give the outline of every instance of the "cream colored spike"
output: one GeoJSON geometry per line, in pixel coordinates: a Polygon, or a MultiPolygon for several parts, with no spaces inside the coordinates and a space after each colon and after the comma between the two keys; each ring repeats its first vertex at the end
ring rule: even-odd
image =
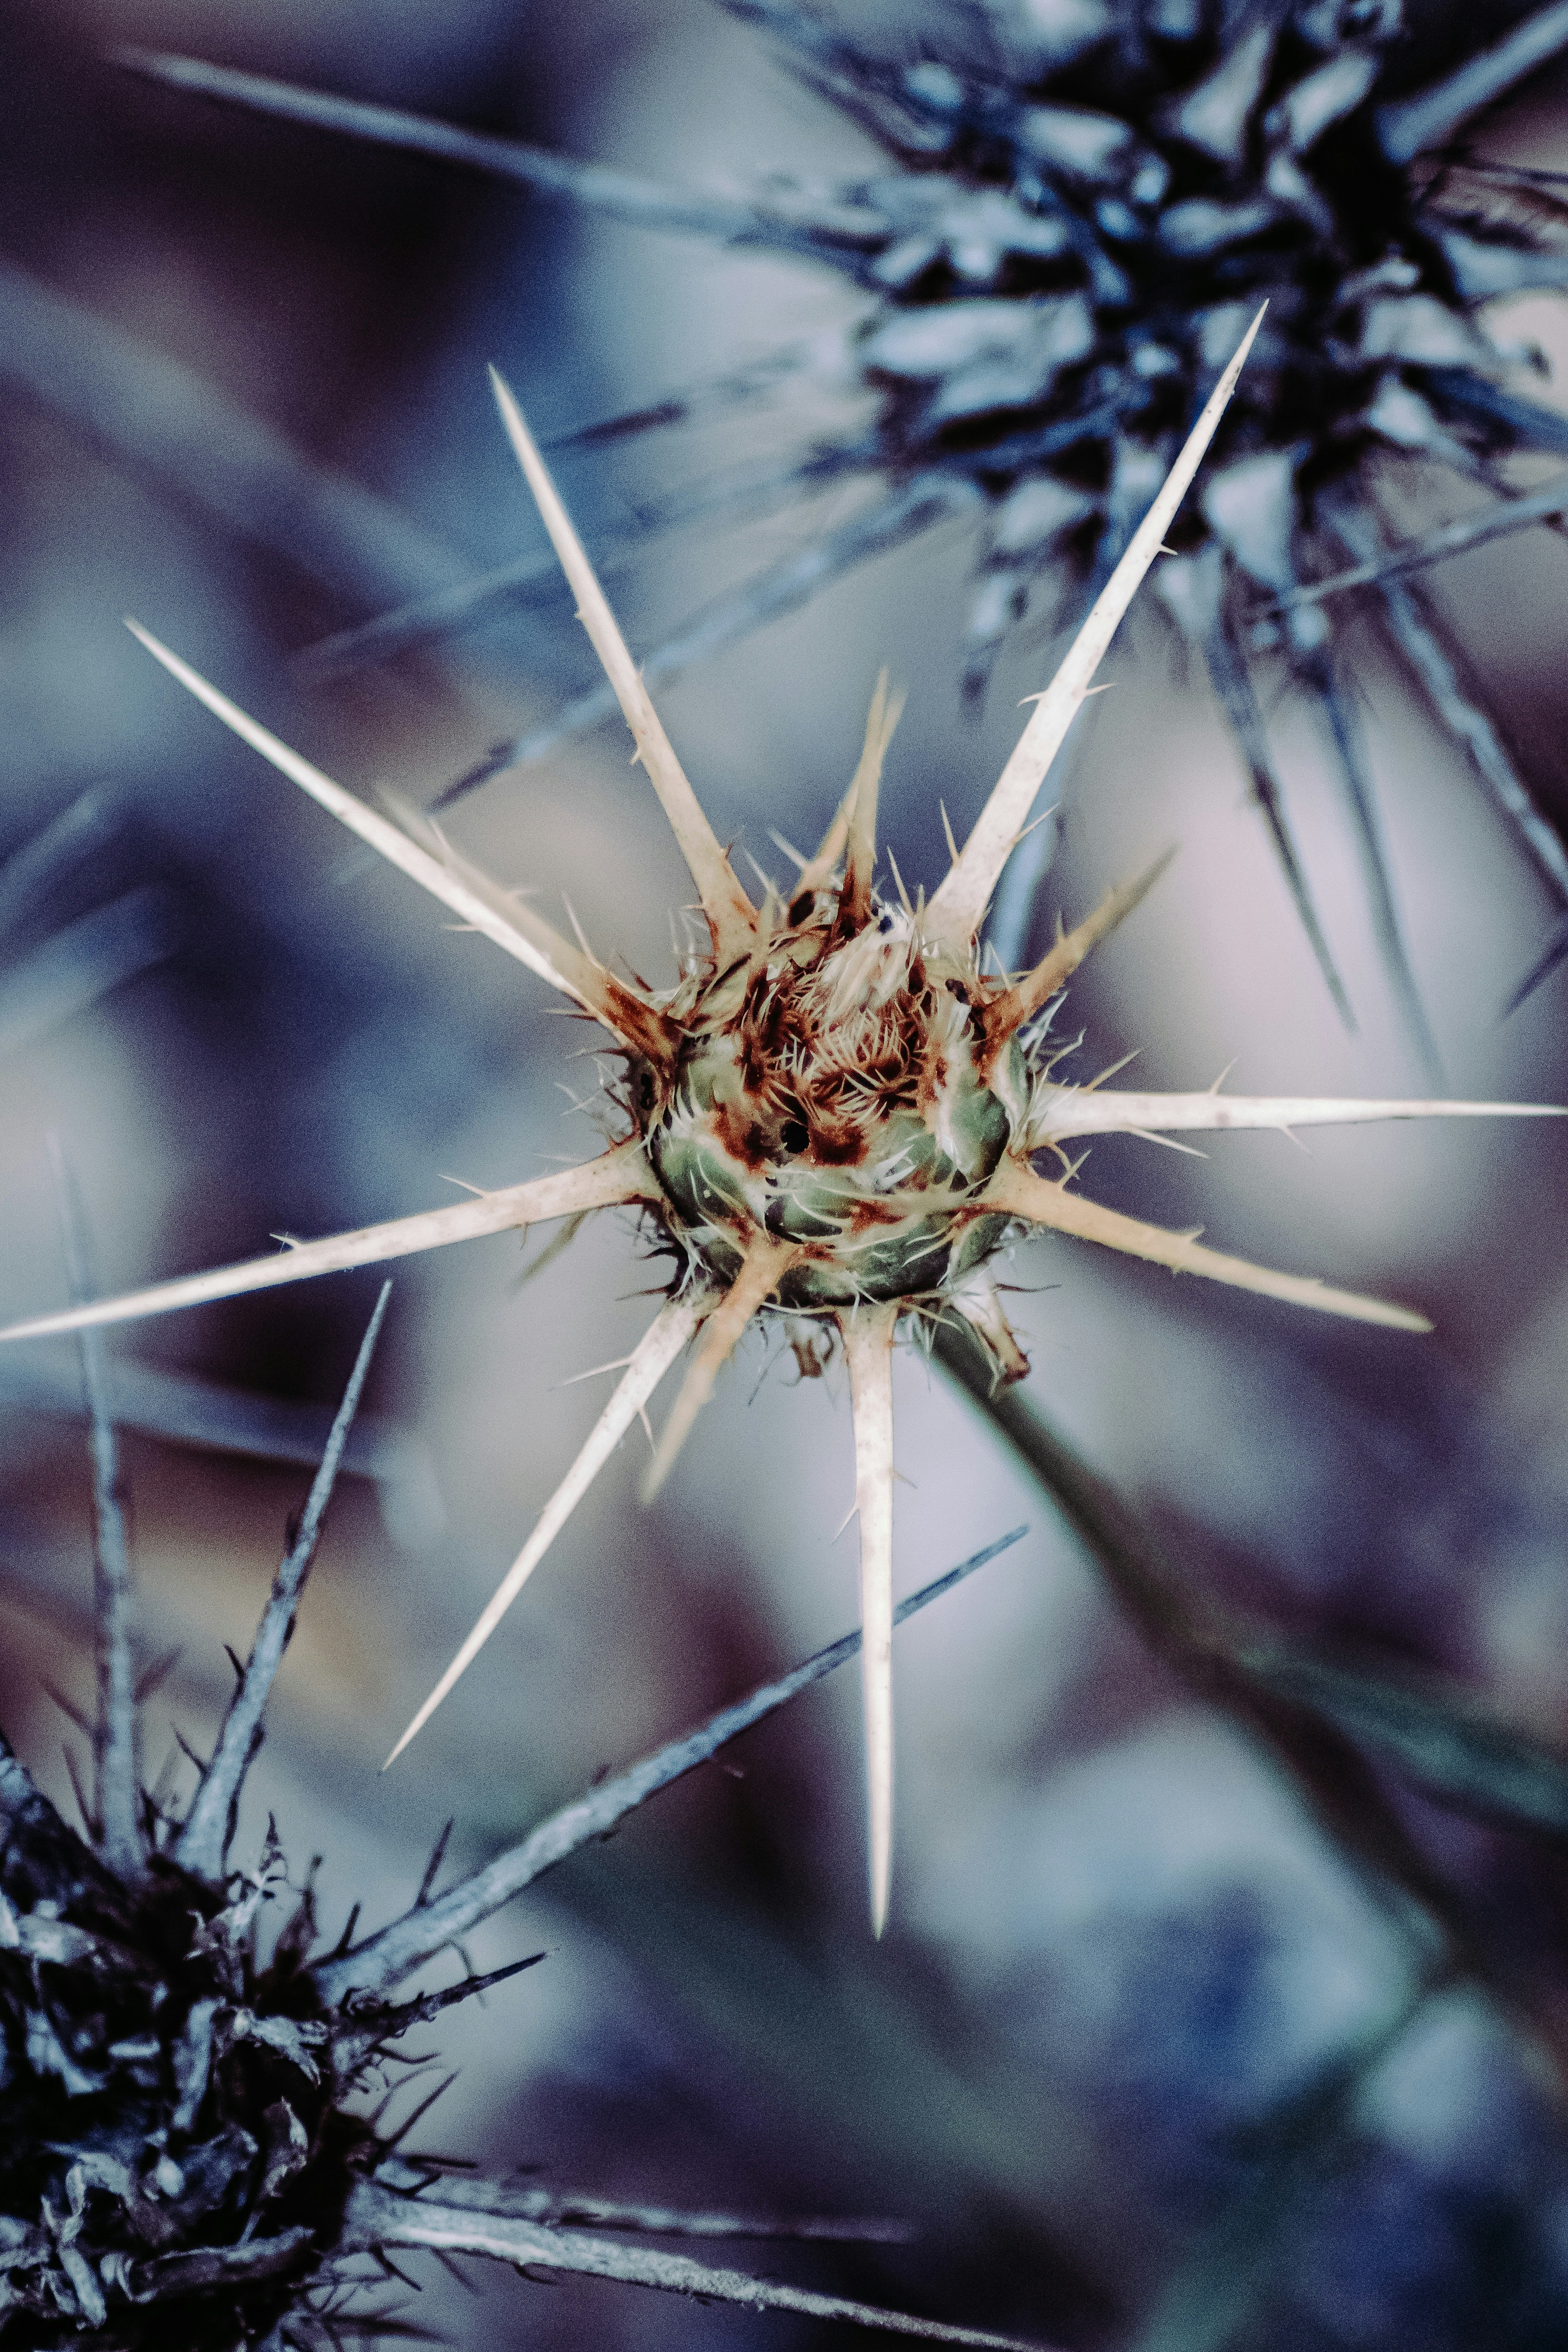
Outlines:
{"type": "Polygon", "coordinates": [[[721,967],[748,953],[755,926],[755,913],[708,820],[666,734],[643,680],[630,656],[610,607],[509,387],[493,365],[489,373],[502,421],[577,604],[579,615],[618,700],[643,762],[696,885],[721,967]]]}
{"type": "Polygon", "coordinates": [[[869,914],[876,855],[876,830],[879,783],[884,759],[903,709],[904,694],[889,695],[889,673],[885,668],[879,673],[868,714],[864,744],[847,801],[845,887],[848,909],[855,922],[863,923],[869,914]]]}
{"type": "Polygon", "coordinates": [[[657,1181],[644,1156],[639,1139],[633,1138],[592,1162],[462,1202],[296,1246],[239,1265],[171,1281],[107,1301],[94,1302],[21,1322],[0,1331],[0,1340],[23,1339],[145,1318],[288,1284],[331,1272],[412,1255],[490,1233],[659,1197],[657,1181]]]}
{"type": "Polygon", "coordinates": [[[861,753],[849,786],[814,857],[803,864],[791,897],[804,890],[825,887],[847,845],[850,816],[863,779],[873,763],[879,780],[881,765],[903,707],[901,692],[889,719],[886,701],[888,673],[885,669],[879,673],[870,703],[861,753]]]}
{"type": "Polygon", "coordinates": [[[532,1572],[628,1429],[642,1413],[664,1375],[690,1339],[711,1302],[712,1294],[695,1290],[682,1297],[668,1301],[636,1349],[616,1388],[575,1460],[543,1510],[524,1548],[439,1680],[388,1755],[384,1769],[400,1755],[435,1712],[495,1630],[532,1572]]]}
{"type": "Polygon", "coordinates": [[[1542,1118],[1568,1116],[1563,1107],[1468,1101],[1227,1097],[1215,1092],[1169,1094],[1063,1088],[1042,1106],[1030,1122],[1031,1146],[1093,1133],[1266,1129],[1291,1132],[1297,1128],[1446,1118],[1542,1118]]]}
{"type": "Polygon", "coordinates": [[[1135,909],[1177,854],[1173,845],[1165,851],[1131,882],[1113,887],[1092,913],[1071,931],[1059,937],[1041,962],[1015,987],[992,1002],[984,1011],[988,1047],[993,1054],[1038,1013],[1072,975],[1094,948],[1135,909]]]}
{"type": "Polygon", "coordinates": [[[523,906],[502,912],[488,886],[480,886],[410,838],[400,827],[356,798],[247,715],[135,621],[128,618],[126,626],[169,673],[231,730],[358,836],[473,928],[601,1020],[618,1038],[623,1034],[612,1015],[613,992],[602,970],[523,906]]]}
{"type": "Polygon", "coordinates": [[[1222,375],[1155,500],[1121,557],[1047,689],[1037,698],[1032,718],[960,856],[927,906],[923,927],[928,939],[959,955],[967,950],[1051,762],[1089,688],[1093,677],[1137,588],[1157,552],[1225,410],[1268,306],[1263,305],[1222,375]]]}
{"type": "Polygon", "coordinates": [[[717,1376],[752,1318],[802,1253],[800,1248],[759,1231],[749,1244],[737,1279],[710,1315],[700,1347],[691,1364],[643,1480],[641,1499],[648,1503],[658,1495],[702,1406],[708,1402],[717,1376]]]}
{"type": "Polygon", "coordinates": [[[1194,1237],[1149,1225],[1107,1208],[1007,1160],[981,1197],[982,1204],[1163,1265],[1310,1308],[1390,1328],[1423,1332],[1433,1328],[1427,1318],[1407,1309],[1328,1286],[1316,1278],[1287,1275],[1205,1248],[1194,1237]]]}
{"type": "Polygon", "coordinates": [[[868,1778],[868,1854],[871,1926],[879,1938],[885,1926],[890,1888],[893,1772],[892,1672],[891,1645],[893,1624],[892,1559],[893,1441],[891,1370],[897,1304],[865,1306],[838,1318],[851,1380],[860,1558],[863,1697],[868,1778]]]}

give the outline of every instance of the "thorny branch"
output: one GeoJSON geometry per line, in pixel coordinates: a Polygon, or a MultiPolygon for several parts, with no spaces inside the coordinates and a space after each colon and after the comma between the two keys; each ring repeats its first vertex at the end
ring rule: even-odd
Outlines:
{"type": "MultiPolygon", "coordinates": [[[[119,1482],[118,1449],[110,1409],[102,1334],[92,1328],[78,1335],[82,1387],[88,1412],[92,1483],[98,1696],[94,1732],[94,1812],[104,1859],[121,1878],[133,1879],[142,1866],[142,1846],[137,1814],[139,1785],[131,1561],[119,1482]]],[[[71,1303],[83,1304],[91,1289],[81,1208],[58,1139],[49,1139],[71,1303]]]]}
{"type": "MultiPolygon", "coordinates": [[[[443,1948],[463,1936],[550,1868],[609,1832],[648,1797],[709,1759],[719,1748],[859,1653],[862,1638],[858,1631],[845,1635],[773,1683],[763,1685],[687,1736],[668,1743],[550,1816],[527,1837],[435,1903],[416,1908],[345,1954],[318,1964],[312,1972],[319,1993],[328,2003],[342,2003],[351,1996],[383,1993],[443,1948]]],[[[1026,1528],[1018,1527],[898,1605],[893,1622],[903,1622],[1022,1538],[1026,1528]]]]}
{"type": "Polygon", "coordinates": [[[179,1864],[200,1877],[214,1878],[221,1873],[241,1783],[260,1736],[262,1721],[276,1674],[292,1634],[300,1598],[310,1571],[391,1293],[389,1281],[384,1282],[334,1421],[294,1539],[279,1570],[242,1677],[234,1693],[213,1755],[189,1809],[174,1853],[179,1864]]]}

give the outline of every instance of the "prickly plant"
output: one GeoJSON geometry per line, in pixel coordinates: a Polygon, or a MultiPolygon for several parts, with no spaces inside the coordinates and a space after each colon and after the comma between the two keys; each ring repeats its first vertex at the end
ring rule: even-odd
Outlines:
{"type": "MultiPolygon", "coordinates": [[[[98,1699],[82,1836],[70,1830],[0,1733],[0,2340],[19,2352],[165,2352],[315,2346],[405,2332],[374,2305],[405,2249],[487,2257],[521,2268],[592,2275],[1005,2351],[1012,2340],[763,2280],[638,2241],[658,2235],[885,2237],[889,2225],[687,2214],[559,2193],[410,2154],[405,2144],[431,2098],[386,2131],[367,2098],[398,2064],[422,2070],[398,2045],[447,2008],[534,1966],[541,1953],[435,1990],[407,1990],[431,1962],[538,1877],[855,1653],[852,1634],[586,1793],[470,1876],[437,1894],[444,1837],[408,1911],[371,1935],[321,1947],[317,1868],[293,1886],[273,1827],[248,1866],[232,1861],[240,1798],[294,1622],[388,1299],[384,1286],[320,1466],[208,1760],[183,1812],[140,1785],[140,1699],[155,1675],[141,1675],[132,1617],[130,1563],[96,1332],[82,1334],[96,1504],[98,1699]]],[[[910,1614],[1016,1539],[1009,1535],[904,1605],[910,1614]]]]}
{"type": "Polygon", "coordinates": [[[477,1199],[10,1327],[12,1340],[156,1314],[501,1231],[620,1205],[638,1211],[671,1265],[669,1292],[582,1450],[489,1604],[392,1752],[406,1746],[480,1649],[665,1373],[693,1342],[694,1353],[644,1483],[657,1492],[740,1337],[758,1316],[794,1329],[808,1366],[837,1339],[848,1366],[856,1438],[873,1927],[880,1932],[889,1895],[892,1811],[892,1349],[900,1325],[912,1335],[955,1317],[984,1342],[1000,1382],[1027,1370],[994,1285],[995,1255],[1013,1235],[1038,1227],[1266,1296],[1408,1331],[1430,1328],[1419,1313],[1234,1258],[1089,1201],[1074,1189],[1067,1145],[1086,1134],[1305,1126],[1415,1116],[1536,1115],[1526,1106],[1138,1094],[1063,1082],[1043,1041],[1047,1013],[1078,963],[1153,879],[1119,889],[1027,973],[986,975],[979,941],[989,902],[1053,758],[1209,444],[1258,326],[1256,320],[1020,740],[973,833],[931,896],[886,898],[874,884],[879,779],[894,713],[879,687],[851,789],[824,844],[788,891],[753,906],[702,813],[510,391],[494,378],[502,420],[696,887],[709,940],[665,991],[629,983],[475,873],[428,824],[420,837],[368,807],[257,723],[134,622],[130,625],[168,670],[237,734],[441,903],[571,1000],[607,1033],[622,1073],[605,1098],[622,1131],[599,1159],[477,1199]]]}
{"type": "MultiPolygon", "coordinates": [[[[509,178],[637,223],[800,257],[846,276],[870,301],[842,348],[805,347],[597,429],[598,438],[782,386],[805,369],[874,395],[874,417],[728,494],[754,505],[858,472],[884,478],[883,499],[680,630],[648,663],[655,679],[797,603],[852,564],[958,512],[978,521],[984,548],[964,642],[965,676],[977,692],[1014,625],[1108,577],[1169,463],[1200,394],[1261,299],[1270,307],[1254,361],[1157,580],[1163,605],[1205,663],[1326,983],[1347,1023],[1352,1010],[1299,853],[1270,751],[1254,668],[1272,657],[1318,702],[1340,767],[1382,951],[1414,1036],[1435,1060],[1406,956],[1373,793],[1330,630],[1333,597],[1370,584],[1393,644],[1472,765],[1563,921],[1521,994],[1568,950],[1568,856],[1410,571],[1483,537],[1562,514],[1563,488],[1510,499],[1502,463],[1518,451],[1568,449],[1565,425],[1510,385],[1520,357],[1492,339],[1484,307],[1497,296],[1564,283],[1561,201],[1552,174],[1514,171],[1458,143],[1479,114],[1568,43],[1562,7],[1543,6],[1500,34],[1491,11],[1469,12],[1446,73],[1413,90],[1425,28],[1397,0],[993,0],[931,10],[882,46],[795,0],[724,0],[778,43],[788,64],[888,151],[889,170],[826,189],[771,182],[744,200],[688,194],[502,140],[189,59],[124,52],[126,63],[179,86],[509,178]],[[1494,494],[1455,529],[1396,548],[1397,509],[1459,480],[1494,494]]],[[[436,633],[534,576],[525,564],[333,640],[329,661],[436,633]]],[[[592,694],[544,728],[504,745],[445,794],[447,800],[609,709],[592,694]]],[[[1030,893],[1016,890],[1005,950],[1021,953],[1030,893]]]]}

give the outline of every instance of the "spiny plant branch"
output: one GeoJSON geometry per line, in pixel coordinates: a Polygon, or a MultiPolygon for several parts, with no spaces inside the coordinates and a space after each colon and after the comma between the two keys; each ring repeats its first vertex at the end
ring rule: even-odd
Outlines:
{"type": "Polygon", "coordinates": [[[1346,790],[1374,935],[1406,1027],[1429,1080],[1440,1083],[1443,1066],[1411,963],[1384,845],[1376,799],[1363,745],[1336,660],[1331,652],[1321,649],[1310,656],[1309,666],[1346,790]]]}
{"type": "MultiPolygon", "coordinates": [[[[344,1954],[317,1964],[312,1975],[323,2000],[335,2004],[384,1992],[444,1948],[470,1930],[548,1870],[607,1833],[648,1797],[708,1761],[720,1748],[860,1653],[862,1637],[859,1630],[842,1636],[774,1682],[764,1684],[689,1734],[666,1744],[548,1818],[524,1838],[439,1900],[414,1909],[344,1954]]],[[[1027,1528],[1020,1525],[901,1602],[893,1612],[894,1624],[902,1623],[1022,1538],[1027,1528]]]]}
{"type": "MultiPolygon", "coordinates": [[[[108,1393],[108,1378],[100,1332],[86,1328],[78,1334],[82,1390],[88,1412],[94,1536],[97,1702],[93,1740],[93,1811],[104,1859],[121,1878],[133,1879],[142,1866],[143,1849],[137,1801],[139,1781],[131,1560],[121,1494],[118,1451],[108,1393]]],[[[83,1215],[76,1188],[56,1136],[49,1139],[69,1296],[77,1305],[84,1303],[92,1289],[83,1215]]]]}
{"type": "Polygon", "coordinates": [[[1540,878],[1559,908],[1568,904],[1568,852],[1532,797],[1504,747],[1493,721],[1462,683],[1457,663],[1416,587],[1380,562],[1388,553],[1374,521],[1364,512],[1335,501],[1330,510],[1332,530],[1346,551],[1360,558],[1358,571],[1374,580],[1387,631],[1423,688],[1430,704],[1453,739],[1465,746],[1480,782],[1523,846],[1540,878]]]}
{"type": "MultiPolygon", "coordinates": [[[[340,631],[308,646],[294,657],[297,671],[308,684],[423,642],[445,638],[505,604],[526,602],[553,584],[560,570],[553,551],[510,563],[340,631]]],[[[637,509],[634,529],[605,547],[596,566],[602,579],[623,574],[661,538],[700,521],[722,519],[731,522],[754,520],[795,499],[813,497],[863,464],[861,455],[833,446],[781,467],[739,468],[734,475],[703,481],[637,509]]]]}
{"type": "MultiPolygon", "coordinates": [[[[1536,492],[1492,499],[1478,511],[1402,541],[1382,543],[1378,551],[1329,576],[1300,584],[1280,596],[1269,609],[1273,614],[1309,607],[1356,589],[1394,581],[1528,527],[1558,520],[1568,509],[1568,477],[1558,476],[1536,492]]],[[[1359,509],[1354,510],[1364,532],[1367,527],[1359,509]]]]}
{"type": "MultiPolygon", "coordinates": [[[[282,1854],[270,1827],[257,1867],[215,1884],[205,1817],[218,1818],[217,1852],[257,1743],[248,1736],[280,1653],[387,1298],[382,1291],[305,1517],[263,1615],[237,1703],[184,1829],[203,1876],[187,1867],[183,1837],[120,1872],[110,1865],[102,1822],[91,1824],[96,1853],[66,1828],[0,1734],[0,2050],[6,2065],[7,2133],[0,2155],[0,2331],[20,2320],[41,2352],[108,2330],[123,2352],[161,2352],[174,2315],[189,2346],[269,2347],[342,2326],[384,2335],[384,2315],[343,2305],[365,2284],[356,2256],[398,2276],[394,2249],[480,2255],[960,2344],[980,2352],[1030,2352],[1015,2339],[762,2280],[635,2242],[638,2235],[769,2236],[899,2242],[909,2234],[896,2223],[698,2213],[519,2189],[510,2180],[447,2179],[445,2164],[396,2152],[445,2082],[386,2138],[342,2103],[406,2029],[537,1964],[540,1953],[395,2006],[366,1988],[409,1970],[363,1966],[387,1939],[310,1970],[317,1913],[310,1882],[264,1962],[257,1915],[283,1885],[282,1854]],[[584,2220],[630,2233],[631,2243],[583,2233],[584,2220]],[[89,2129],[72,2104],[91,2094],[89,2129]]],[[[595,1833],[856,1652],[853,1634],[581,1802],[557,1855],[595,1833]]],[[[1019,1528],[910,1599],[900,1613],[912,1614],[1017,1539],[1019,1528]]],[[[444,1941],[463,1932],[447,1898],[427,1905],[428,1872],[408,1916],[438,1923],[444,1941]]]]}
{"type": "Polygon", "coordinates": [[[1352,1034],[1357,1025],[1347,991],[1317,913],[1287,812],[1252,675],[1236,642],[1233,619],[1218,608],[1202,641],[1207,673],[1247,768],[1254,799],[1264,816],[1295,908],[1337,1012],[1352,1034]]]}
{"type": "Polygon", "coordinates": [[[262,1721],[274,1680],[292,1635],[300,1601],[310,1569],[390,1297],[392,1284],[383,1284],[336,1415],[295,1537],[279,1567],[243,1675],[233,1694],[212,1756],[189,1807],[173,1852],[175,1862],[193,1875],[211,1880],[221,1875],[241,1785],[261,1734],[262,1721]]]}
{"type": "MultiPolygon", "coordinates": [[[[809,602],[816,594],[861,563],[890,551],[940,522],[969,516],[978,508],[974,491],[963,480],[932,472],[891,491],[879,501],[826,533],[819,541],[769,566],[737,589],[708,604],[652,650],[639,669],[649,685],[668,684],[689,668],[809,602]]],[[[585,691],[523,735],[499,743],[479,761],[435,795],[430,807],[441,813],[510,768],[538,762],[552,751],[613,715],[618,702],[607,683],[585,691]]]]}
{"type": "Polygon", "coordinates": [[[580,2192],[490,2181],[472,2182],[460,2174],[448,2174],[436,2162],[416,2160],[384,2164],[378,2176],[385,2186],[405,2194],[422,2194],[438,2184],[443,2205],[475,2208],[497,2216],[507,2213],[546,2226],[588,2226],[642,2235],[675,2235],[689,2238],[902,2245],[913,2243],[921,2233],[911,2222],[886,2218],[696,2211],[647,2203],[630,2203],[580,2192]]]}
{"type": "Polygon", "coordinates": [[[1424,151],[1441,147],[1458,129],[1568,47],[1568,5],[1557,0],[1534,12],[1440,81],[1378,111],[1376,123],[1380,144],[1391,162],[1406,163],[1424,151]]]}
{"type": "Polygon", "coordinates": [[[115,62],[153,81],[251,106],[283,119],[442,160],[570,199],[636,226],[695,234],[722,245],[813,255],[823,242],[851,256],[874,251],[886,238],[886,223],[877,209],[849,202],[827,203],[788,190],[766,199],[738,203],[696,194],[683,194],[634,174],[571,160],[514,140],[479,134],[392,108],[371,105],[169,54],[126,47],[112,52],[115,62]]]}
{"type": "Polygon", "coordinates": [[[399,2196],[373,2182],[358,2188],[346,2216],[347,2241],[489,2255],[515,2264],[615,2279],[753,2308],[784,2311],[820,2320],[855,2324],[891,2333],[973,2347],[973,2352],[1021,2352],[1016,2338],[877,2309],[853,2301],[700,2263],[690,2257],[548,2228],[510,2214],[482,2212],[470,2206],[446,2206],[430,2198],[399,2196]]]}

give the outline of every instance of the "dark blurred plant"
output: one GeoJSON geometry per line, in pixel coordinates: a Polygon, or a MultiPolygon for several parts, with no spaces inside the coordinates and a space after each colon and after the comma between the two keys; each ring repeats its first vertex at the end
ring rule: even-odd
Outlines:
{"type": "MultiPolygon", "coordinates": [[[[87,1840],[68,1828],[0,1734],[0,2081],[6,2125],[0,2154],[0,2342],[27,2347],[165,2347],[297,2346],[408,2331],[363,2298],[397,2272],[391,2249],[488,2256],[521,2269],[573,2272],[1006,2352],[1014,2340],[772,2283],[637,2242],[641,2236],[897,2238],[898,2225],[695,2214],[548,2191],[402,2151],[443,2083],[391,2133],[353,2102],[395,2064],[426,2069],[397,2048],[408,2030],[536,1963],[542,1954],[400,2000],[399,1988],[527,1885],[858,1651],[855,1633],[594,1790],[444,1894],[436,1895],[444,1836],[408,1912],[354,1944],[357,1906],[335,1947],[318,1949],[319,1865],[293,1888],[272,1827],[251,1870],[230,1864],[241,1793],[299,1606],[387,1302],[384,1286],[318,1471],[210,1757],[183,1812],[141,1782],[139,1708],[162,1670],[142,1671],[132,1624],[130,1557],[97,1333],[82,1336],[82,1373],[91,1417],[98,1683],[89,1789],[79,1790],[87,1840]],[[622,2232],[617,2240],[585,2233],[585,2221],[622,2232]]],[[[909,1616],[1016,1539],[1017,1530],[902,1605],[909,1616]]]]}

